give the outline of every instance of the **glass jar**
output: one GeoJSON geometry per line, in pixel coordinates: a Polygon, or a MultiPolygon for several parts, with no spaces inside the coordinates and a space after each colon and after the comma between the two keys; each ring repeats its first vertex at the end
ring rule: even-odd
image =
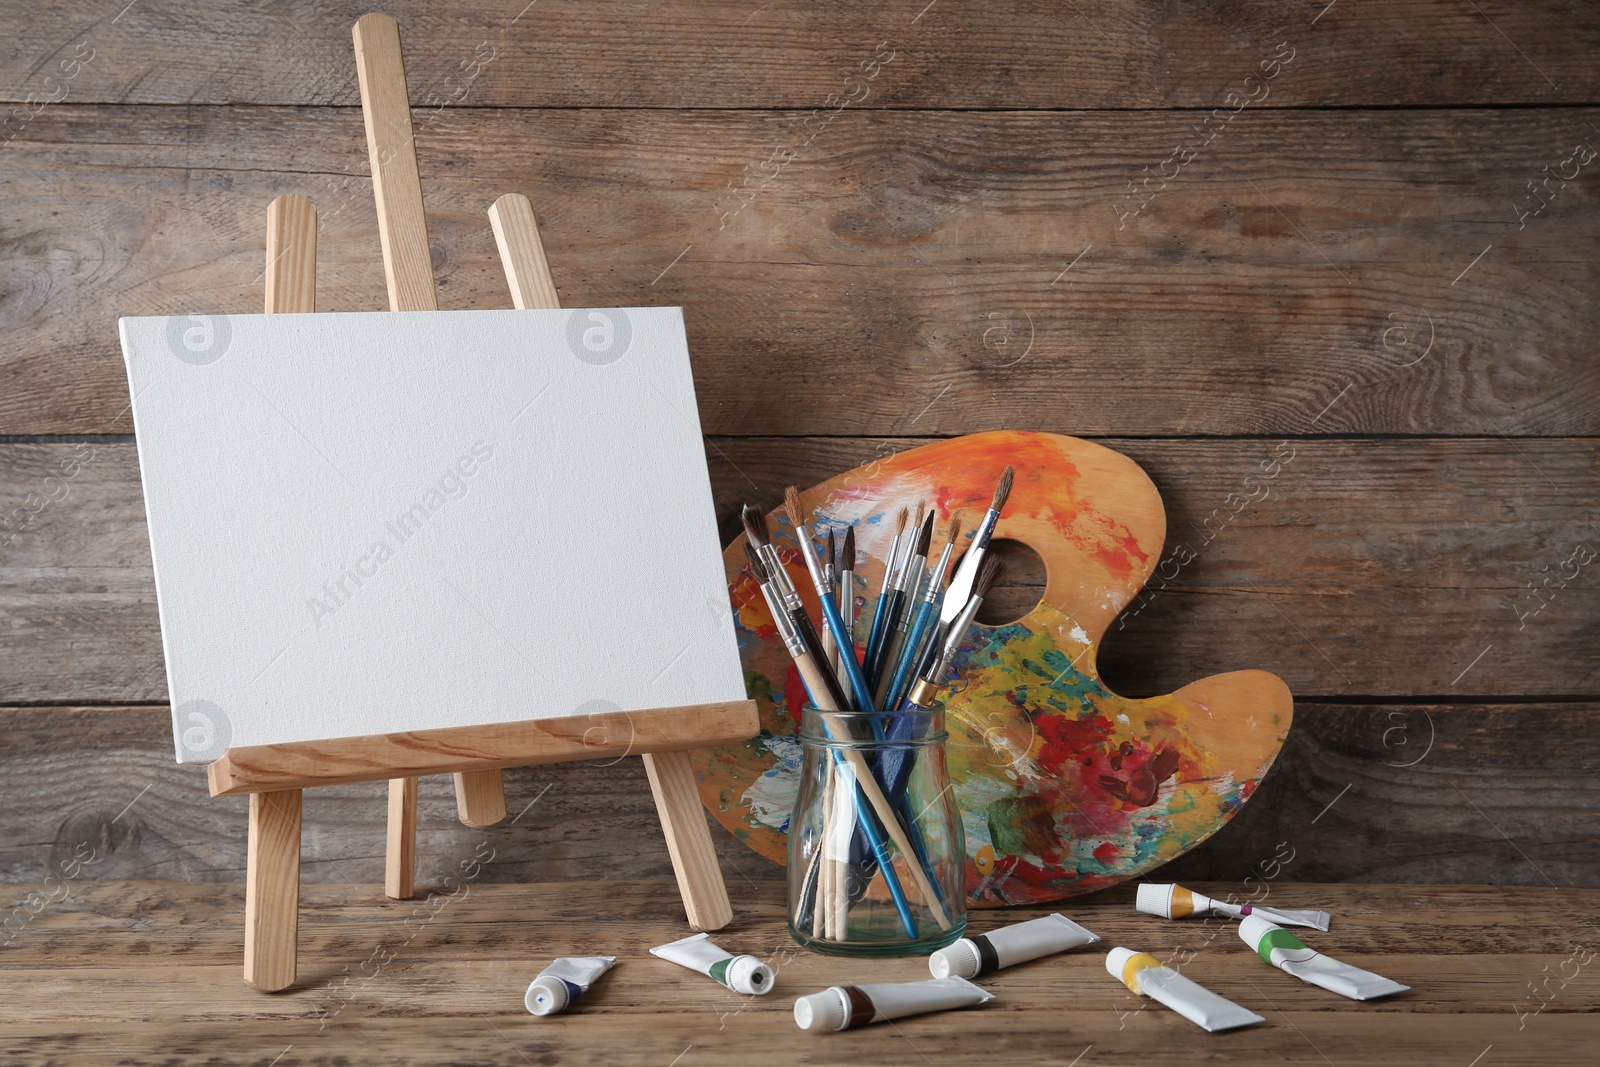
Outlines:
{"type": "Polygon", "coordinates": [[[803,710],[801,782],[788,830],[788,919],[791,935],[803,946],[825,953],[858,956],[925,955],[962,937],[966,925],[965,850],[963,830],[948,777],[943,705],[893,714],[823,712],[808,703],[803,710]]]}

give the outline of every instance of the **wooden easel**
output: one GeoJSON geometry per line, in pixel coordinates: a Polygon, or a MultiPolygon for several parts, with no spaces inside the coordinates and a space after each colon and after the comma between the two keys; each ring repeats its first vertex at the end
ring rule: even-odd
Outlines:
{"type": "MultiPolygon", "coordinates": [[[[689,923],[697,929],[717,930],[733,918],[687,750],[744,740],[759,732],[756,704],[746,701],[232,749],[208,768],[211,795],[250,795],[244,980],[264,992],[286,989],[296,976],[302,789],[353,782],[389,780],[386,893],[398,899],[413,894],[418,775],[453,773],[459,817],[469,827],[491,826],[507,815],[500,770],[508,767],[638,754],[644,761],[689,923]]],[[[397,24],[392,17],[374,12],[357,20],[353,33],[390,306],[393,311],[438,310],[397,24]]],[[[317,214],[309,199],[285,194],[269,204],[264,303],[267,313],[314,312],[317,214]]],[[[516,308],[557,308],[559,303],[530,202],[521,194],[507,194],[488,211],[516,308]]]]}

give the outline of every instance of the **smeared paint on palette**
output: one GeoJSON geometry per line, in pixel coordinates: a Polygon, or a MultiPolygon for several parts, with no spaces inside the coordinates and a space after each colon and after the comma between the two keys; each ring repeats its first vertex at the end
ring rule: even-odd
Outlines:
{"type": "MultiPolygon", "coordinates": [[[[1042,557],[1049,577],[1041,604],[1008,626],[978,627],[957,664],[965,683],[947,699],[950,770],[967,835],[969,897],[974,906],[1041,903],[1085,893],[1139,876],[1191,849],[1224,825],[1253,793],[1282,746],[1292,719],[1292,697],[1280,678],[1259,670],[1210,676],[1165,696],[1136,700],[1112,694],[1098,679],[1095,652],[1110,623],[1147,580],[1160,558],[1166,523],[1158,492],[1136,463],[1102,446],[1059,435],[1002,431],[938,442],[850,471],[801,494],[801,503],[816,524],[856,525],[860,572],[870,593],[856,632],[864,643],[898,509],[926,500],[935,505],[940,528],[954,511],[969,532],[981,517],[1003,467],[1014,464],[1017,480],[995,536],[1025,543],[1042,557]]],[[[724,555],[748,691],[761,705],[762,735],[746,743],[694,753],[703,799],[720,822],[757,852],[782,864],[799,766],[798,715],[806,696],[755,583],[744,572],[742,537],[724,555]]],[[[810,587],[790,526],[776,514],[771,527],[799,589],[810,587]]]]}

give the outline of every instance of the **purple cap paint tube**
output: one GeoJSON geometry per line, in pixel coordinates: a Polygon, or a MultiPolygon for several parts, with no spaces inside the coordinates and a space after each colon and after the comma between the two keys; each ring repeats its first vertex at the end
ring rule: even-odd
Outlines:
{"type": "Polygon", "coordinates": [[[1242,921],[1239,928],[1240,937],[1267,963],[1306,982],[1355,1000],[1367,1000],[1407,991],[1409,987],[1331,958],[1307,947],[1290,932],[1253,914],[1242,921]]]}
{"type": "Polygon", "coordinates": [[[992,994],[959,976],[913,982],[834,986],[815,994],[798,998],[794,1006],[795,1022],[800,1029],[810,1031],[839,1031],[918,1014],[982,1004],[995,998],[992,994]]]}
{"type": "Polygon", "coordinates": [[[1170,919],[1180,919],[1195,915],[1215,914],[1235,918],[1257,915],[1280,925],[1304,927],[1326,932],[1330,925],[1330,914],[1321,910],[1294,910],[1235,904],[1215,899],[1174,884],[1145,883],[1138,886],[1136,904],[1138,911],[1170,919]]]}
{"type": "Polygon", "coordinates": [[[969,979],[1003,968],[1092,943],[1101,938],[1056,912],[1044,917],[1010,925],[987,933],[961,939],[931,954],[929,961],[930,971],[937,978],[956,976],[969,979]]]}
{"type": "Polygon", "coordinates": [[[651,954],[706,975],[733,991],[749,995],[761,995],[771,992],[774,986],[775,976],[771,967],[751,955],[733,955],[710,942],[708,934],[700,933],[671,943],[649,949],[651,954]]]}
{"type": "Polygon", "coordinates": [[[1219,996],[1180,974],[1177,970],[1163,965],[1154,956],[1118,946],[1108,953],[1106,964],[1109,973],[1124,983],[1129,990],[1152,998],[1210,1032],[1229,1030],[1265,1021],[1263,1017],[1219,996]]]}
{"type": "Polygon", "coordinates": [[[539,1016],[562,1013],[591,986],[595,981],[615,964],[616,956],[558,958],[537,975],[525,992],[525,1006],[530,1013],[539,1016]]]}

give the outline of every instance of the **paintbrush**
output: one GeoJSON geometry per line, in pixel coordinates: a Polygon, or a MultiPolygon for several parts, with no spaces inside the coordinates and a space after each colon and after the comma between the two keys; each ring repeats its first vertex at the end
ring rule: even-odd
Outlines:
{"type": "MultiPolygon", "coordinates": [[[[946,599],[946,611],[953,603],[958,611],[970,600],[975,580],[999,518],[1012,489],[1014,477],[1014,467],[1008,465],[1004,470],[993,496],[990,506],[974,533],[971,543],[951,579],[946,599]]],[[[942,620],[946,613],[941,612],[942,620]]]]}
{"type": "MultiPolygon", "coordinates": [[[[855,569],[856,556],[855,531],[853,526],[846,529],[839,557],[838,586],[838,605],[849,641],[848,647],[839,649],[840,655],[855,657],[856,592],[858,579],[855,569]]],[[[840,674],[844,671],[843,663],[835,665],[840,674]]],[[[832,543],[832,536],[830,532],[830,548],[832,543]]]]}
{"type": "MultiPolygon", "coordinates": [[[[788,619],[798,647],[808,655],[815,656],[819,662],[823,661],[823,645],[798,593],[788,575],[775,546],[771,544],[765,516],[758,508],[746,504],[740,514],[747,537],[763,560],[773,593],[781,608],[777,613],[788,619]]],[[[813,693],[814,702],[820,707],[826,704],[836,710],[849,708],[849,698],[831,671],[824,671],[824,693],[813,693]]]]}
{"type": "Polygon", "coordinates": [[[907,640],[907,629],[916,604],[913,599],[922,587],[924,571],[931,542],[934,513],[933,509],[929,509],[914,542],[906,565],[901,575],[901,596],[895,609],[894,631],[886,644],[886,652],[876,682],[874,696],[877,705],[887,707],[883,702],[893,677],[892,665],[897,664],[907,640]]]}
{"type": "MultiPolygon", "coordinates": [[[[838,647],[850,646],[851,642],[831,590],[824,583],[819,559],[808,528],[803,519],[798,490],[790,485],[785,493],[785,508],[816,587],[824,621],[838,647]]],[[[855,699],[854,710],[864,712],[875,711],[875,706],[860,665],[853,654],[840,659],[855,699]]]]}
{"type": "MultiPolygon", "coordinates": [[[[830,525],[827,535],[827,555],[822,560],[822,580],[816,588],[817,597],[831,597],[838,588],[838,571],[834,567],[834,531],[830,525]]],[[[822,648],[827,654],[827,665],[838,674],[838,643],[834,639],[834,633],[824,625],[822,629],[822,648]]]]}
{"type": "Polygon", "coordinates": [[[882,651],[882,644],[886,638],[890,596],[896,580],[896,571],[902,539],[909,516],[908,508],[900,508],[894,535],[888,554],[885,558],[883,578],[867,642],[865,656],[866,672],[870,680],[875,684],[882,651]]]}
{"type": "Polygon", "coordinates": [[[940,611],[940,603],[944,590],[944,580],[949,571],[950,561],[960,535],[961,523],[959,517],[952,516],[948,528],[946,542],[936,566],[929,567],[922,595],[918,602],[888,686],[880,699],[880,706],[886,709],[898,707],[905,688],[915,676],[914,671],[924,658],[924,639],[940,611]]]}
{"type": "MultiPolygon", "coordinates": [[[[814,629],[808,637],[796,623],[796,615],[810,627],[804,613],[779,602],[797,600],[790,585],[788,591],[762,553],[771,543],[761,543],[766,534],[764,518],[758,510],[747,506],[740,516],[747,532],[746,553],[750,567],[773,614],[776,628],[798,670],[813,705],[819,709],[838,711],[848,706],[833,674],[823,668],[814,629]]],[[[831,934],[839,928],[839,916],[848,909],[847,886],[827,876],[825,869],[827,845],[818,843],[803,879],[802,899],[812,899],[814,936],[822,936],[819,927],[831,934]]],[[[888,859],[887,847],[870,826],[864,790],[854,798],[858,811],[856,822],[862,824],[876,860],[880,864],[888,859]]],[[[835,765],[851,764],[851,777],[859,780],[860,772],[865,772],[878,799],[874,806],[893,813],[859,754],[833,752],[835,765]]],[[[909,936],[915,936],[915,923],[902,887],[897,880],[885,879],[909,936]]],[[[824,840],[835,831],[830,827],[824,827],[824,840]]],[[[825,810],[825,818],[831,818],[831,811],[825,810]]]]}
{"type": "Polygon", "coordinates": [[[1003,561],[996,556],[985,560],[974,583],[973,594],[945,631],[942,642],[929,646],[938,648],[937,656],[919,674],[918,679],[907,694],[902,709],[925,708],[933,704],[946,684],[946,675],[956,653],[965,642],[967,634],[983,601],[1003,568],[1003,561]]]}

